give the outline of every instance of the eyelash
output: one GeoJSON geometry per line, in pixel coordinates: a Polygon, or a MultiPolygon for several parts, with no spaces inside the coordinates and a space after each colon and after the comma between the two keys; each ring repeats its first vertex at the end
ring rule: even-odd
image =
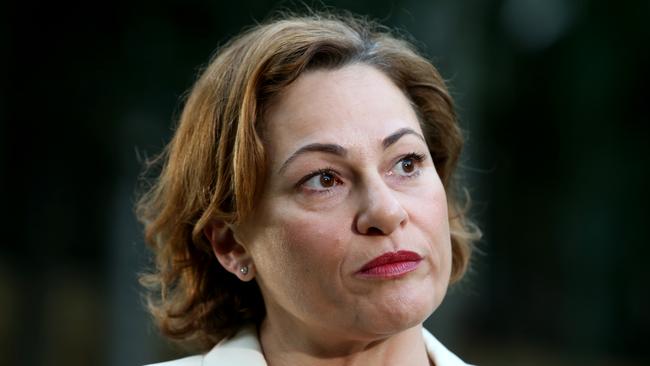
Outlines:
{"type": "MultiPolygon", "coordinates": [[[[399,158],[393,166],[394,167],[399,163],[405,160],[410,159],[414,161],[417,165],[421,164],[425,159],[427,155],[421,153],[411,152],[399,158]]],[[[419,176],[420,172],[422,171],[418,169],[418,170],[408,175],[404,176],[399,175],[399,178],[404,179],[410,179],[419,176]]]]}
{"type": "Polygon", "coordinates": [[[340,181],[340,179],[336,178],[339,174],[331,167],[326,167],[328,168],[318,169],[313,171],[305,176],[296,184],[296,188],[298,188],[307,182],[314,177],[320,175],[327,174],[331,175],[338,181],[340,181]]]}
{"type": "Polygon", "coordinates": [[[411,152],[401,157],[398,161],[404,160],[405,159],[410,158],[418,162],[420,162],[424,160],[426,156],[426,155],[421,153],[411,152]]]}
{"type": "MultiPolygon", "coordinates": [[[[304,177],[296,184],[295,188],[298,189],[311,179],[316,176],[323,175],[327,174],[333,176],[336,181],[338,185],[342,184],[341,180],[338,177],[339,175],[334,168],[330,167],[325,168],[317,169],[308,174],[304,177]]],[[[418,165],[422,163],[426,159],[426,155],[421,153],[411,152],[400,157],[393,165],[393,168],[402,161],[409,159],[413,160],[418,165]]],[[[422,170],[418,170],[407,176],[401,175],[400,174],[399,179],[411,179],[416,177],[420,175],[421,171],[422,170]]],[[[332,190],[332,188],[328,189],[320,190],[310,190],[310,193],[318,193],[316,194],[330,193],[332,190]]]]}

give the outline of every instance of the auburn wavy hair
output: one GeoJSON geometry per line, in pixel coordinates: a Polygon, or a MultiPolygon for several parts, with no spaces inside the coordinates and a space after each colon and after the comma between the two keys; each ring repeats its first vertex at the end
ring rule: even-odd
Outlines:
{"type": "Polygon", "coordinates": [[[256,198],[264,186],[266,171],[265,149],[261,136],[264,112],[273,97],[285,89],[301,74],[316,69],[337,69],[356,62],[370,65],[386,74],[408,97],[417,114],[436,168],[447,193],[452,247],[452,282],[459,280],[467,269],[473,245],[481,234],[467,217],[464,203],[467,197],[453,177],[463,143],[452,100],[443,80],[434,66],[416,51],[412,44],[375,22],[349,15],[321,14],[301,16],[285,14],[246,30],[221,47],[202,72],[189,93],[172,139],[161,154],[147,163],[147,172],[156,166],[160,173],[149,183],[137,204],[137,214],[145,229],[145,239],[155,255],[155,267],[139,278],[146,289],[148,307],[163,334],[176,340],[188,342],[205,351],[224,338],[230,337],[245,325],[260,322],[265,315],[264,303],[256,281],[242,282],[223,268],[214,255],[210,244],[203,234],[204,227],[214,218],[235,225],[247,217],[255,207],[256,198]]]}

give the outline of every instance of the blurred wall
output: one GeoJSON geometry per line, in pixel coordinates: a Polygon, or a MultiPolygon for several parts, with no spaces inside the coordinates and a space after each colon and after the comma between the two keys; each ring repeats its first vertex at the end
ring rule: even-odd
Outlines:
{"type": "MultiPolygon", "coordinates": [[[[489,0],[377,1],[324,1],[329,5],[369,15],[413,35],[448,80],[468,141],[461,169],[473,195],[473,212],[485,233],[468,279],[455,287],[427,324],[440,339],[470,362],[485,365],[648,365],[650,329],[646,227],[649,178],[649,40],[650,1],[489,0]]],[[[141,157],[157,153],[169,139],[185,93],[215,48],[237,32],[281,6],[271,1],[205,1],[161,2],[15,2],[2,5],[0,30],[5,50],[0,112],[4,240],[0,254],[0,365],[135,365],[179,356],[183,352],[158,337],[141,303],[137,275],[150,261],[132,210],[141,157]]]]}

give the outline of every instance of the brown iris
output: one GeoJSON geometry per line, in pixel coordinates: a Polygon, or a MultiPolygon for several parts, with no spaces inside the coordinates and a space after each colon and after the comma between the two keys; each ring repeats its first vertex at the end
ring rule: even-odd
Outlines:
{"type": "Polygon", "coordinates": [[[402,167],[405,173],[409,173],[413,172],[414,168],[414,163],[412,159],[405,159],[403,160],[402,161],[402,167]]]}
{"type": "Polygon", "coordinates": [[[331,174],[327,174],[325,173],[320,175],[320,185],[321,183],[322,187],[329,188],[333,186],[334,184],[334,178],[331,174]]]}

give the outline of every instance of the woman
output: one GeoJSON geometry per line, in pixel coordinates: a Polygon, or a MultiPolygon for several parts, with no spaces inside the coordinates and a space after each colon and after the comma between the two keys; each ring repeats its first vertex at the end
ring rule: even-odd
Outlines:
{"type": "Polygon", "coordinates": [[[479,235],[459,208],[452,174],[461,150],[462,140],[451,99],[438,72],[406,42],[373,23],[346,16],[314,15],[279,19],[252,28],[225,45],[205,69],[189,95],[173,139],[159,160],[164,164],[159,177],[139,203],[139,216],[145,224],[146,239],[156,255],[156,270],[142,278],[151,291],[148,305],[164,335],[196,345],[203,354],[164,364],[177,365],[465,365],[421,326],[442,301],[449,284],[461,278],[468,264],[472,242],[479,235]]]}

